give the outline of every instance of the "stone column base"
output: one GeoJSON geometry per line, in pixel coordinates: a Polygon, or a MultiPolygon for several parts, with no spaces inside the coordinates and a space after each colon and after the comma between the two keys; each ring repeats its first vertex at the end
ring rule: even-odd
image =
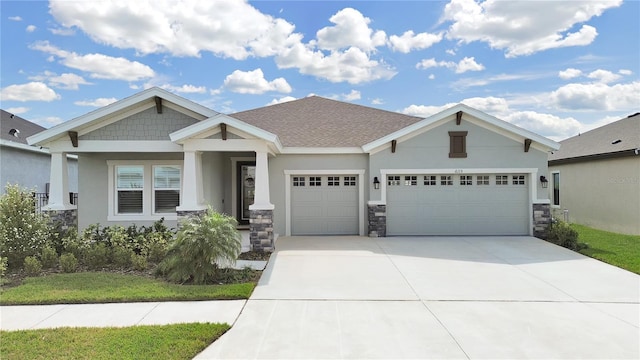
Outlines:
{"type": "Polygon", "coordinates": [[[369,237],[386,237],[386,205],[368,205],[368,233],[369,237]]]}
{"type": "Polygon", "coordinates": [[[250,210],[250,240],[251,250],[258,251],[268,251],[270,252],[274,250],[273,217],[273,210],[250,210]]]}
{"type": "Polygon", "coordinates": [[[538,238],[542,239],[546,239],[545,233],[551,222],[551,217],[550,204],[533,204],[533,235],[538,238]]]}
{"type": "Polygon", "coordinates": [[[78,220],[78,214],[77,209],[71,209],[67,210],[45,210],[44,212],[49,216],[49,220],[51,224],[65,231],[72,227],[77,228],[78,220]]]}
{"type": "Polygon", "coordinates": [[[208,210],[204,209],[206,210],[187,210],[177,211],[177,216],[178,222],[177,221],[178,230],[180,227],[181,221],[194,216],[198,216],[204,214],[208,210]]]}

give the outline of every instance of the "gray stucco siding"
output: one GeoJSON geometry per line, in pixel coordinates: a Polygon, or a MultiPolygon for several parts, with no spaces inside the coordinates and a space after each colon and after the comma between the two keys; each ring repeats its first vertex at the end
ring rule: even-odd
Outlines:
{"type": "Polygon", "coordinates": [[[153,107],[101,128],[81,136],[79,140],[169,140],[169,134],[175,131],[186,127],[195,124],[198,120],[166,107],[163,108],[162,114],[158,114],[155,107],[153,107]]]}
{"type": "MultiPolygon", "coordinates": [[[[22,187],[44,193],[46,190],[46,184],[50,182],[50,170],[51,158],[49,154],[33,152],[4,146],[0,151],[0,183],[2,187],[0,193],[4,193],[5,186],[9,183],[14,184],[18,184],[22,187]]],[[[68,178],[69,192],[78,192],[78,164],[76,159],[68,158],[68,178]]]]}

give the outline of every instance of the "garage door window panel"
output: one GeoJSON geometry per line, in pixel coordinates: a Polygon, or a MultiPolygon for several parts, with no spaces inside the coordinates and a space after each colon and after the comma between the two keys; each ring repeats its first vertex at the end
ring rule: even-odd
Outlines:
{"type": "Polygon", "coordinates": [[[388,176],[388,185],[391,186],[399,186],[401,183],[401,177],[399,176],[388,176]]]}
{"type": "Polygon", "coordinates": [[[478,175],[476,179],[476,184],[480,186],[485,185],[490,185],[490,177],[487,175],[478,175]]]}
{"type": "Polygon", "coordinates": [[[407,186],[417,186],[417,176],[405,176],[404,185],[407,186]]]}
{"type": "Polygon", "coordinates": [[[311,176],[313,177],[309,177],[309,186],[314,187],[318,187],[322,186],[322,182],[321,177],[315,177],[311,176]]]}
{"type": "Polygon", "coordinates": [[[512,179],[513,185],[525,185],[525,175],[513,175],[512,179]]]}
{"type": "Polygon", "coordinates": [[[496,185],[509,185],[508,175],[496,175],[496,185]]]}
{"type": "Polygon", "coordinates": [[[305,185],[305,177],[293,177],[293,186],[296,187],[304,187],[305,185]]]}
{"type": "Polygon", "coordinates": [[[451,186],[453,185],[453,181],[452,176],[448,175],[446,176],[441,176],[440,179],[440,185],[445,186],[451,186]]]}
{"type": "Polygon", "coordinates": [[[345,176],[344,179],[344,186],[356,186],[356,177],[354,176],[345,176]]]}
{"type": "Polygon", "coordinates": [[[436,186],[437,184],[436,176],[430,175],[428,176],[424,176],[424,185],[427,186],[436,186]]]}

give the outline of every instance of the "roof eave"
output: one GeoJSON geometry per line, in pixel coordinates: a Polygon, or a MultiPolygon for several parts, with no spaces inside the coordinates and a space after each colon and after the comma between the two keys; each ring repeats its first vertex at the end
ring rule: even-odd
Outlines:
{"type": "Polygon", "coordinates": [[[635,149],[628,149],[620,151],[614,152],[594,154],[573,157],[567,158],[554,159],[548,161],[548,165],[559,165],[573,163],[585,162],[597,160],[601,160],[617,158],[621,158],[635,156],[640,156],[640,148],[635,149]]]}

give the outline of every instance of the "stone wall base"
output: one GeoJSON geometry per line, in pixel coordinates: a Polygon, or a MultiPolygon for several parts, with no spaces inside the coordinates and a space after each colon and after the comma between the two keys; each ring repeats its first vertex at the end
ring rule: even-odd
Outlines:
{"type": "Polygon", "coordinates": [[[533,204],[533,235],[538,238],[542,239],[546,239],[546,231],[549,226],[551,222],[551,213],[550,204],[533,204]]]}
{"type": "Polygon", "coordinates": [[[62,230],[67,230],[72,227],[77,228],[78,220],[78,213],[77,209],[71,209],[67,210],[45,210],[45,213],[49,216],[49,220],[52,225],[58,227],[62,230]]]}
{"type": "Polygon", "coordinates": [[[369,237],[386,237],[386,205],[368,205],[368,233],[369,237]]]}
{"type": "Polygon", "coordinates": [[[258,251],[268,251],[270,252],[274,250],[274,241],[273,218],[273,210],[250,210],[250,240],[251,250],[258,251]]]}

